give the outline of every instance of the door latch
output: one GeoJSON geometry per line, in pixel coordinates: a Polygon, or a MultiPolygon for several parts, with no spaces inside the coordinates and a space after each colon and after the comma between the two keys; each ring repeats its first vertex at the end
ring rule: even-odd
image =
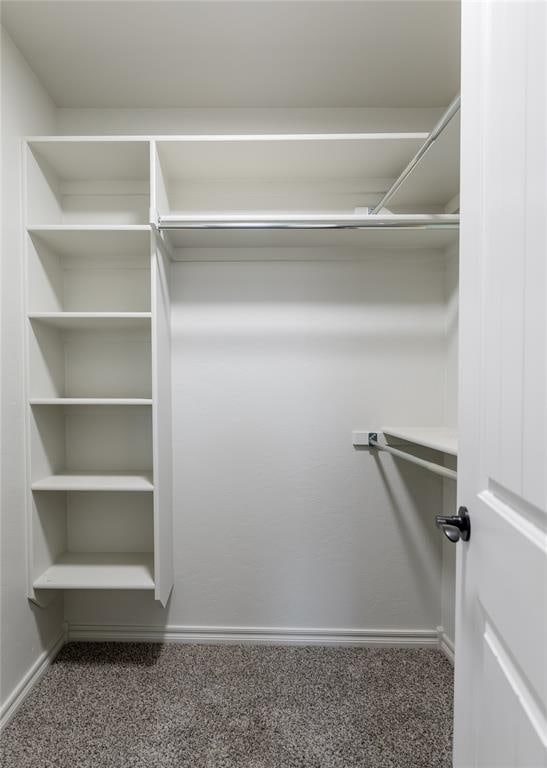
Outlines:
{"type": "Polygon", "coordinates": [[[437,515],[435,521],[437,527],[442,530],[444,534],[451,542],[455,543],[460,540],[469,542],[471,530],[470,518],[466,507],[462,506],[458,510],[458,515],[449,516],[437,515]]]}

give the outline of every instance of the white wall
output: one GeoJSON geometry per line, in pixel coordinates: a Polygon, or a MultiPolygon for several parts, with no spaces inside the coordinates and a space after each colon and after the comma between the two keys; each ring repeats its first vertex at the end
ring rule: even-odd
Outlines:
{"type": "Polygon", "coordinates": [[[25,675],[45,650],[51,647],[62,631],[63,621],[63,601],[60,597],[47,609],[35,608],[26,599],[25,484],[23,361],[23,316],[21,190],[20,180],[21,136],[54,131],[55,107],[7,34],[2,29],[1,44],[2,168],[2,294],[2,421],[1,556],[1,697],[3,710],[25,675]]]}
{"type": "Polygon", "coordinates": [[[75,593],[66,595],[66,616],[70,623],[88,625],[114,624],[374,630],[434,630],[440,622],[441,537],[432,522],[442,503],[442,480],[410,464],[352,449],[351,430],[391,423],[441,424],[445,407],[443,384],[446,364],[444,259],[441,254],[380,254],[356,261],[280,261],[176,263],[172,271],[175,558],[175,589],[165,611],[147,595],[75,593]]]}
{"type": "Polygon", "coordinates": [[[426,131],[431,130],[442,113],[443,108],[317,108],[287,109],[275,108],[199,109],[195,108],[163,109],[81,109],[59,108],[57,112],[56,132],[62,135],[131,134],[150,135],[198,133],[284,133],[374,131],[426,131]]]}

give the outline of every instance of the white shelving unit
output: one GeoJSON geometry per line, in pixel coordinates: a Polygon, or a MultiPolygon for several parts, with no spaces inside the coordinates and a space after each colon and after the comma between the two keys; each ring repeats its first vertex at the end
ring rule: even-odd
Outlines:
{"type": "Polygon", "coordinates": [[[157,599],[166,604],[173,584],[169,261],[226,258],[230,248],[244,249],[240,258],[261,258],[258,250],[276,249],[278,259],[286,246],[291,258],[321,258],[321,253],[351,254],[375,251],[443,251],[458,238],[458,219],[443,208],[448,187],[438,186],[432,194],[431,210],[421,210],[422,186],[407,194],[400,214],[374,217],[364,226],[358,226],[423,143],[426,132],[306,135],[90,137],[41,137],[29,139],[25,145],[27,332],[29,597],[40,604],[46,589],[153,589],[157,599]],[[185,227],[159,232],[157,224],[172,217],[185,227]]]}
{"type": "Polygon", "coordinates": [[[44,590],[73,589],[150,589],[165,605],[173,583],[171,540],[164,532],[171,529],[170,478],[163,489],[164,474],[157,475],[159,451],[170,465],[171,419],[159,419],[165,407],[158,402],[159,394],[169,399],[169,295],[164,289],[167,264],[149,224],[150,186],[150,143],[144,139],[62,138],[29,139],[26,146],[26,219],[28,451],[29,503],[29,597],[40,604],[47,602],[44,590]]]}
{"type": "Polygon", "coordinates": [[[369,133],[365,134],[343,134],[272,136],[195,136],[156,138],[152,148],[152,218],[164,228],[172,220],[176,228],[168,229],[165,235],[174,253],[173,259],[223,258],[222,251],[229,248],[256,250],[262,248],[338,249],[415,250],[419,249],[438,250],[457,242],[459,217],[445,215],[440,197],[436,212],[423,213],[418,204],[405,206],[409,227],[388,216],[373,216],[378,228],[356,228],[368,207],[375,205],[426,138],[427,133],[369,133]],[[444,228],[434,228],[443,219],[444,228]]]}

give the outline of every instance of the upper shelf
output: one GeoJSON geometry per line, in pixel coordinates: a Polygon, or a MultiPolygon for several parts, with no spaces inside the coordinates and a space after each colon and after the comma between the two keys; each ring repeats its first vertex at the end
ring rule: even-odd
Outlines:
{"type": "Polygon", "coordinates": [[[457,430],[453,428],[443,427],[382,427],[382,431],[384,435],[393,437],[452,455],[457,456],[458,443],[457,440],[457,430]]]}
{"type": "Polygon", "coordinates": [[[395,133],[235,135],[229,136],[190,136],[158,141],[159,157],[167,180],[207,180],[233,178],[242,179],[325,179],[374,177],[378,178],[395,177],[427,137],[427,132],[395,133]]]}
{"type": "MultiPolygon", "coordinates": [[[[150,222],[149,209],[161,217],[179,212],[195,218],[220,212],[250,219],[266,211],[280,219],[306,211],[328,218],[329,214],[350,218],[354,212],[374,207],[428,137],[427,132],[378,132],[374,133],[155,136],[141,137],[40,137],[28,139],[27,160],[27,221],[35,238],[61,240],[48,226],[79,226],[80,232],[73,231],[76,241],[92,231],[92,226],[135,228],[150,222]]],[[[448,210],[447,203],[459,193],[459,120],[455,117],[389,203],[393,211],[438,213],[448,210]]],[[[297,245],[329,244],[324,232],[309,238],[308,234],[237,233],[227,243],[224,236],[197,233],[172,236],[180,247],[297,245]]],[[[366,233],[366,240],[346,234],[335,238],[338,245],[383,247],[386,239],[383,233],[379,237],[366,233]]],[[[428,239],[426,247],[443,247],[448,239],[442,234],[438,244],[428,239]]],[[[398,247],[399,234],[388,247],[398,247]]],[[[417,238],[416,247],[425,247],[417,238]]]]}

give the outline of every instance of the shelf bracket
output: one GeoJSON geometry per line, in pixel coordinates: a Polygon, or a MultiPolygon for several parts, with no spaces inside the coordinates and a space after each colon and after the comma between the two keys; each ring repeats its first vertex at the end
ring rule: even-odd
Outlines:
{"type": "Polygon", "coordinates": [[[460,109],[460,95],[458,94],[429,134],[426,140],[391,186],[385,193],[379,202],[373,207],[369,208],[370,215],[378,215],[412,172],[460,109]]]}

